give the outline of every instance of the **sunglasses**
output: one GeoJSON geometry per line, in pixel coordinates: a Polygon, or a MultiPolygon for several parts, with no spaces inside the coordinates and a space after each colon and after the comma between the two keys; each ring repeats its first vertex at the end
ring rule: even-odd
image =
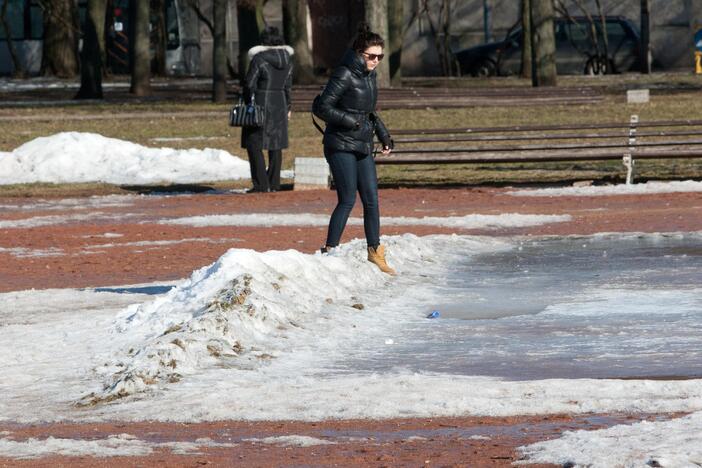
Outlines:
{"type": "Polygon", "coordinates": [[[382,54],[371,54],[363,52],[363,55],[367,57],[369,59],[367,60],[373,61],[377,59],[379,61],[383,59],[385,55],[381,53],[382,54]]]}

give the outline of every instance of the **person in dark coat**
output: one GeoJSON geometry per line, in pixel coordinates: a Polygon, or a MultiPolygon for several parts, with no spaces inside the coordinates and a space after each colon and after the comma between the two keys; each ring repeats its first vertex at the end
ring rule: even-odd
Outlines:
{"type": "Polygon", "coordinates": [[[373,140],[376,135],[382,145],[383,154],[389,154],[394,145],[387,129],[375,110],[378,95],[375,69],[383,58],[384,41],[378,34],[371,32],[366,24],[362,22],[351,49],[346,52],[339,67],[334,70],[322,93],[313,103],[313,113],[327,123],[323,140],[325,157],[330,167],[337,192],[338,202],[331,216],[326,243],[322,249],[324,253],[337,246],[355,202],[357,190],[363,204],[364,229],[368,248],[368,260],[376,264],[384,273],[395,274],[394,270],[387,265],[384,246],[380,245],[380,220],[378,198],[378,186],[375,162],[373,158],[373,140]]]}
{"type": "Polygon", "coordinates": [[[248,52],[248,56],[251,61],[244,83],[244,99],[249,103],[253,97],[255,103],[263,107],[265,116],[265,123],[261,128],[246,127],[242,128],[242,139],[241,146],[247,150],[251,171],[253,187],[252,192],[261,192],[276,191],[280,189],[280,174],[282,162],[282,149],[288,148],[288,123],[291,105],[290,96],[292,77],[292,61],[291,56],[294,52],[290,46],[285,45],[277,29],[272,26],[264,30],[261,37],[262,45],[251,48],[248,52]],[[263,152],[264,149],[268,150],[269,160],[268,168],[266,168],[263,152]]]}

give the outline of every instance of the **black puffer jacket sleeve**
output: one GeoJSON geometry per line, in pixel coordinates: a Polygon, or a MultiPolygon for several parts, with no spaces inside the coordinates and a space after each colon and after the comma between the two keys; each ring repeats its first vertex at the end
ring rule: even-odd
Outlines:
{"type": "Polygon", "coordinates": [[[248,102],[253,94],[254,98],[257,93],[257,89],[259,77],[262,71],[262,59],[256,56],[255,55],[250,65],[245,78],[245,96],[244,98],[248,104],[248,102]]]}
{"type": "Polygon", "coordinates": [[[352,72],[347,68],[342,66],[335,69],[326,86],[319,98],[315,100],[313,107],[313,113],[320,118],[329,124],[335,125],[343,128],[352,129],[357,128],[360,124],[358,116],[341,110],[337,106],[337,104],[351,84],[352,78],[351,76],[352,72]]]}
{"type": "Polygon", "coordinates": [[[371,118],[374,122],[374,130],[376,135],[383,146],[392,149],[394,148],[394,142],[390,135],[388,130],[384,123],[380,117],[377,113],[373,112],[371,115],[371,118]]]}

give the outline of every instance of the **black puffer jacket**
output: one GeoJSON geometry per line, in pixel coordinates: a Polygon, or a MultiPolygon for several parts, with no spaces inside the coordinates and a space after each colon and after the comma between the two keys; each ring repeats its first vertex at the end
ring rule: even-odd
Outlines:
{"type": "Polygon", "coordinates": [[[291,58],[292,48],[285,46],[268,47],[264,46],[258,46],[251,49],[248,54],[252,57],[250,67],[246,75],[244,91],[244,98],[248,103],[252,94],[256,103],[264,107],[265,115],[265,125],[261,128],[253,128],[243,127],[242,132],[242,148],[276,150],[288,148],[288,120],[287,115],[290,108],[290,93],[292,78],[292,62],[291,58]]]}
{"type": "Polygon", "coordinates": [[[322,93],[313,103],[313,113],[327,123],[323,141],[325,148],[338,151],[345,151],[369,154],[373,151],[373,138],[374,132],[384,146],[392,148],[393,144],[388,131],[375,110],[377,99],[376,71],[367,71],[363,58],[353,50],[349,50],[345,55],[340,66],[335,69],[322,93]]]}

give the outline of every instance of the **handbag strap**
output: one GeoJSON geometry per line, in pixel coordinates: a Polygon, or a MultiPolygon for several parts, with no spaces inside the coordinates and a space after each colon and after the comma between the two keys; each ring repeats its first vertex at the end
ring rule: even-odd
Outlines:
{"type": "MultiPolygon", "coordinates": [[[[316,121],[314,117],[314,113],[311,113],[311,116],[313,124],[319,132],[323,135],[324,135],[324,131],[321,127],[316,121]]],[[[314,98],[313,103],[313,108],[316,104],[316,101],[321,97],[321,93],[314,98]]]]}
{"type": "Polygon", "coordinates": [[[240,93],[239,96],[239,105],[243,105],[246,106],[251,105],[251,106],[255,105],[255,101],[253,93],[251,94],[250,103],[248,104],[245,103],[243,93],[240,93]]]}
{"type": "Polygon", "coordinates": [[[313,124],[316,128],[322,135],[324,134],[324,130],[321,127],[316,121],[314,117],[314,114],[311,114],[313,124]]]}

